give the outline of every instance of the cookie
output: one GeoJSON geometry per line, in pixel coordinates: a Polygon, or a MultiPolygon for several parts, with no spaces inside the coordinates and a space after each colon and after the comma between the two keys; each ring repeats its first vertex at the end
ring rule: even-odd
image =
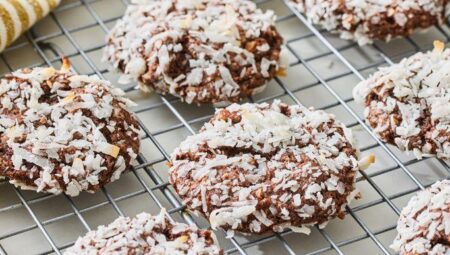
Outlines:
{"type": "Polygon", "coordinates": [[[401,255],[442,255],[450,254],[450,180],[446,180],[437,182],[427,189],[419,192],[413,197],[402,211],[398,223],[397,228],[398,234],[390,248],[393,249],[401,255]]]}
{"type": "Polygon", "coordinates": [[[436,41],[434,50],[426,53],[419,53],[404,59],[400,63],[387,67],[383,67],[366,80],[361,82],[354,89],[353,94],[356,101],[365,106],[364,117],[373,130],[383,141],[395,145],[402,150],[412,151],[417,158],[436,156],[443,159],[450,159],[450,55],[450,49],[444,49],[443,43],[436,41]]]}
{"type": "Polygon", "coordinates": [[[122,72],[121,82],[138,81],[142,90],[153,89],[162,94],[170,93],[188,103],[213,103],[236,102],[263,90],[267,82],[273,78],[280,69],[281,61],[283,39],[277,31],[274,25],[275,16],[273,11],[262,12],[254,3],[248,0],[200,0],[196,1],[168,0],[141,0],[129,5],[124,16],[113,28],[108,38],[104,56],[104,60],[111,63],[113,67],[122,72]]]}
{"type": "Polygon", "coordinates": [[[198,134],[188,137],[172,154],[170,181],[176,191],[190,210],[208,218],[213,229],[220,227],[232,233],[236,231],[247,233],[263,233],[269,231],[279,232],[289,228],[297,232],[310,233],[309,227],[315,225],[323,227],[332,219],[336,217],[344,218],[345,207],[358,193],[354,187],[356,171],[360,169],[357,155],[358,151],[354,148],[351,131],[329,114],[300,106],[290,106],[276,101],[271,104],[234,104],[224,109],[218,110],[212,119],[206,123],[198,134]]]}
{"type": "Polygon", "coordinates": [[[142,213],[133,218],[125,217],[120,217],[108,226],[100,226],[97,230],[88,232],[84,237],[80,237],[73,246],[66,251],[64,255],[97,254],[162,254],[181,255],[185,254],[194,255],[220,255],[224,253],[218,246],[213,233],[206,230],[200,230],[196,227],[174,222],[167,217],[165,210],[162,210],[160,214],[155,216],[146,213],[142,213]]]}
{"type": "Polygon", "coordinates": [[[22,69],[6,75],[0,82],[0,176],[8,178],[9,182],[21,188],[55,194],[64,193],[71,196],[76,196],[82,191],[94,192],[107,183],[117,180],[123,172],[131,168],[131,163],[136,159],[140,144],[138,120],[126,109],[134,103],[123,97],[124,92],[119,89],[111,87],[110,83],[95,76],[76,75],[65,69],[57,70],[49,68],[22,69]]]}
{"type": "Polygon", "coordinates": [[[417,29],[424,29],[438,24],[442,24],[448,14],[446,9],[448,0],[392,0],[380,1],[358,0],[289,0],[291,4],[301,12],[303,12],[311,23],[319,25],[330,31],[340,34],[341,38],[355,41],[362,45],[370,43],[374,40],[381,40],[388,41],[392,38],[400,36],[407,36],[413,33],[417,29]]]}

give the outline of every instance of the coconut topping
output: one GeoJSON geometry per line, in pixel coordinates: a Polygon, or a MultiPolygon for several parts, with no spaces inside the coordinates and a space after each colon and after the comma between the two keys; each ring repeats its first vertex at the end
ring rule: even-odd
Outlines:
{"type": "Polygon", "coordinates": [[[306,15],[308,19],[311,23],[321,25],[326,29],[334,32],[338,32],[343,39],[348,39],[357,41],[361,45],[370,43],[375,39],[385,40],[389,41],[392,37],[409,35],[417,28],[425,29],[436,24],[441,24],[447,15],[447,0],[347,0],[343,1],[339,0],[290,0],[291,4],[306,15]]]}
{"type": "Polygon", "coordinates": [[[123,73],[121,82],[139,81],[141,88],[145,90],[153,88],[162,93],[169,93],[179,97],[189,103],[237,101],[242,97],[251,95],[275,75],[280,65],[282,39],[274,27],[275,16],[273,11],[262,12],[252,1],[222,0],[156,0],[134,0],[128,7],[124,16],[116,25],[109,36],[104,58],[123,73]]]}
{"type": "Polygon", "coordinates": [[[76,75],[64,68],[59,71],[52,68],[20,69],[0,80],[0,176],[8,178],[11,183],[23,188],[58,194],[62,192],[74,197],[82,191],[93,192],[105,184],[118,178],[123,171],[130,169],[130,165],[136,158],[139,148],[139,126],[135,117],[126,109],[134,104],[124,97],[124,92],[111,86],[107,81],[102,80],[95,76],[76,75]]]}
{"type": "Polygon", "coordinates": [[[359,193],[354,189],[355,173],[359,168],[351,131],[329,114],[300,106],[288,106],[276,100],[273,104],[234,104],[224,109],[218,110],[210,122],[206,123],[198,134],[188,137],[175,151],[172,156],[173,165],[170,170],[170,181],[182,199],[193,212],[202,214],[208,218],[213,228],[221,227],[231,232],[235,230],[250,233],[262,233],[268,231],[282,231],[286,229],[308,234],[310,226],[318,224],[323,228],[330,219],[344,216],[344,207],[359,193]]]}
{"type": "Polygon", "coordinates": [[[413,197],[402,211],[398,223],[397,228],[398,234],[390,248],[403,255],[410,254],[425,255],[445,255],[450,254],[450,180],[444,180],[434,184],[429,188],[418,193],[413,197]]]}
{"type": "Polygon", "coordinates": [[[214,234],[210,231],[200,230],[197,227],[175,222],[168,218],[164,208],[159,215],[155,216],[146,213],[142,213],[133,218],[125,217],[120,217],[108,226],[100,226],[97,230],[88,232],[85,236],[78,239],[73,247],[69,248],[64,255],[97,254],[144,254],[155,255],[159,254],[182,255],[186,254],[193,255],[218,255],[223,254],[222,250],[218,247],[214,234]]]}
{"type": "Polygon", "coordinates": [[[450,143],[449,139],[450,125],[450,49],[444,50],[441,42],[436,42],[435,50],[425,53],[418,53],[392,66],[382,68],[366,80],[357,85],[353,92],[356,101],[366,106],[365,117],[376,133],[385,141],[398,146],[401,150],[412,150],[418,158],[435,155],[445,159],[450,157],[450,143]]]}

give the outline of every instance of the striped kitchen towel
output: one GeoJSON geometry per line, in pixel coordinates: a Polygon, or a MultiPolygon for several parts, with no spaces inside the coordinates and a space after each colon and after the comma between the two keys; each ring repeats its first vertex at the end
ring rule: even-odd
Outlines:
{"type": "Polygon", "coordinates": [[[24,32],[26,31],[39,20],[47,15],[51,11],[58,6],[61,0],[0,0],[0,52],[2,51],[20,36],[24,32]]]}

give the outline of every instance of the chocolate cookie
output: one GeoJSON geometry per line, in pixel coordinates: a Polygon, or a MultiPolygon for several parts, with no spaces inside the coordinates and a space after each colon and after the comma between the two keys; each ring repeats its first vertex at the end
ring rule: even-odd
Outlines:
{"type": "Polygon", "coordinates": [[[450,180],[445,180],[436,183],[426,190],[419,192],[416,196],[412,197],[407,206],[402,210],[397,227],[398,234],[390,248],[393,249],[401,255],[445,255],[450,254],[450,180]]]}
{"type": "Polygon", "coordinates": [[[404,59],[399,63],[389,67],[384,67],[367,79],[356,86],[353,92],[354,97],[357,102],[365,105],[365,119],[383,141],[395,145],[402,150],[413,151],[417,158],[425,156],[435,156],[445,159],[450,158],[450,49],[444,50],[444,45],[437,40],[435,50],[425,53],[418,53],[408,58],[404,59]]]}
{"type": "Polygon", "coordinates": [[[290,106],[276,101],[272,104],[234,104],[224,109],[218,110],[213,118],[205,124],[198,134],[188,137],[172,155],[172,166],[170,170],[170,181],[178,194],[190,210],[203,215],[208,218],[213,228],[221,227],[227,230],[251,233],[278,232],[288,228],[297,232],[310,233],[309,226],[316,225],[323,227],[334,217],[344,217],[345,206],[358,194],[354,187],[356,171],[360,168],[357,159],[357,151],[352,144],[351,131],[329,114],[300,106],[290,106]]]}
{"type": "Polygon", "coordinates": [[[224,253],[218,246],[213,233],[210,231],[197,229],[196,227],[174,222],[167,217],[165,210],[162,210],[158,216],[152,216],[146,213],[142,213],[133,218],[121,217],[116,220],[108,226],[101,226],[95,231],[90,231],[85,236],[78,239],[73,247],[69,248],[64,255],[97,254],[127,254],[131,255],[138,254],[160,254],[181,255],[185,254],[194,255],[220,255],[224,253]]]}
{"type": "Polygon", "coordinates": [[[137,80],[142,90],[154,89],[162,94],[169,93],[189,103],[207,103],[236,102],[240,99],[261,91],[267,82],[272,79],[280,68],[281,49],[283,40],[274,26],[275,15],[272,11],[263,12],[252,2],[248,0],[205,0],[193,1],[171,0],[143,0],[129,6],[124,16],[115,26],[109,36],[104,58],[123,73],[121,81],[126,82],[137,80]]]}
{"type": "Polygon", "coordinates": [[[19,70],[5,76],[0,82],[0,176],[8,178],[9,182],[24,189],[57,194],[63,192],[71,196],[76,196],[82,191],[94,192],[106,184],[118,179],[123,172],[131,168],[130,164],[134,161],[139,150],[139,126],[137,120],[126,108],[134,103],[122,97],[124,93],[120,89],[112,88],[108,82],[93,76],[76,75],[65,69],[59,71],[52,68],[34,68],[19,70]]]}
{"type": "Polygon", "coordinates": [[[341,38],[357,41],[361,45],[370,43],[374,40],[382,40],[389,41],[392,37],[407,36],[417,29],[424,29],[434,25],[443,23],[448,14],[446,10],[448,0],[392,0],[380,1],[358,0],[290,0],[291,4],[300,11],[304,13],[310,22],[321,26],[330,31],[335,32],[340,34],[341,38]]]}

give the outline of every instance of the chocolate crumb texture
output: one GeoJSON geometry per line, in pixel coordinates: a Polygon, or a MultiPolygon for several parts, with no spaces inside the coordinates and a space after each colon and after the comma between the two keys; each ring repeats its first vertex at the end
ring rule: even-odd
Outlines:
{"type": "Polygon", "coordinates": [[[318,225],[322,228],[332,219],[345,217],[345,206],[359,194],[354,188],[356,171],[360,169],[358,159],[351,132],[331,114],[295,105],[291,107],[276,100],[271,104],[234,104],[226,108],[217,110],[213,118],[205,124],[198,134],[188,137],[172,154],[172,167],[170,171],[170,181],[178,194],[190,210],[207,218],[213,228],[224,228],[231,236],[235,231],[259,234],[270,231],[280,232],[286,229],[308,234],[311,226],[318,225]]]}
{"type": "Polygon", "coordinates": [[[146,213],[142,213],[133,218],[125,217],[120,217],[112,223],[106,226],[100,226],[97,230],[88,232],[84,237],[80,237],[73,246],[66,251],[64,255],[99,254],[109,255],[118,254],[136,255],[141,254],[200,255],[222,255],[223,251],[218,246],[214,233],[206,230],[199,230],[197,227],[175,222],[168,218],[164,208],[159,215],[153,216],[146,213]]]}
{"type": "Polygon", "coordinates": [[[66,68],[59,70],[49,67],[45,68],[22,69],[6,75],[0,82],[0,177],[21,188],[55,194],[64,193],[71,196],[77,196],[82,191],[94,192],[107,183],[117,180],[124,171],[129,170],[139,151],[139,125],[134,115],[127,110],[134,103],[124,97],[124,92],[119,89],[111,87],[110,83],[95,76],[75,75],[66,68]]]}
{"type": "Polygon", "coordinates": [[[413,196],[407,205],[402,211],[397,226],[398,234],[390,247],[401,255],[446,255],[450,254],[450,179],[437,182],[425,190],[419,192],[413,196]]]}
{"type": "Polygon", "coordinates": [[[450,49],[444,49],[444,44],[436,40],[434,50],[424,53],[419,53],[404,59],[400,63],[387,67],[383,67],[367,79],[359,84],[354,88],[353,94],[356,101],[365,106],[364,117],[373,130],[383,141],[395,145],[401,150],[412,151],[417,158],[436,156],[443,159],[450,159],[450,49]]]}
{"type": "Polygon", "coordinates": [[[375,40],[381,40],[388,41],[392,38],[411,35],[416,29],[425,29],[438,24],[442,24],[444,20],[448,17],[448,0],[389,0],[381,1],[359,0],[290,0],[291,4],[306,16],[311,23],[319,25],[330,31],[340,34],[341,38],[355,41],[362,45],[371,43],[375,40]]]}
{"type": "Polygon", "coordinates": [[[250,0],[135,0],[129,5],[123,18],[119,20],[108,36],[104,59],[123,74],[120,81],[126,83],[137,80],[144,92],[151,89],[164,94],[168,93],[178,97],[188,103],[221,103],[238,102],[241,98],[250,96],[263,90],[265,86],[286,64],[286,52],[282,47],[283,40],[274,25],[275,16],[273,11],[262,11],[250,0]]]}

